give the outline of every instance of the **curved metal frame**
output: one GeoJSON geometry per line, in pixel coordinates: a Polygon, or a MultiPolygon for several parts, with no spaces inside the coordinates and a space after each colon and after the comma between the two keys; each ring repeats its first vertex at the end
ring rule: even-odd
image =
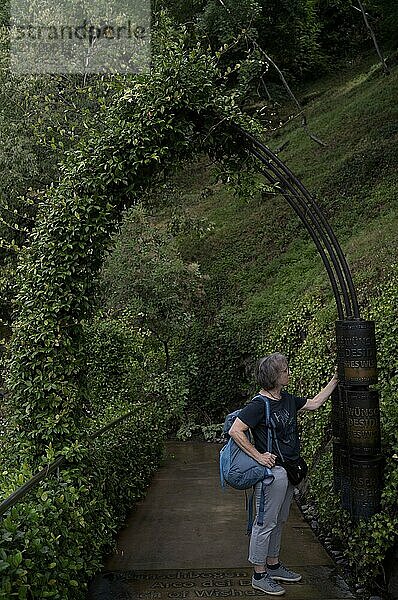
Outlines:
{"type": "Polygon", "coordinates": [[[300,218],[315,244],[325,267],[332,286],[338,313],[340,319],[360,318],[357,296],[348,264],[340,245],[331,227],[326,218],[310,193],[290,170],[274,153],[251,134],[238,125],[233,123],[234,129],[243,137],[248,144],[248,151],[262,163],[263,167],[261,172],[271,184],[280,186],[280,192],[300,218]],[[341,298],[343,296],[344,310],[341,298]]]}

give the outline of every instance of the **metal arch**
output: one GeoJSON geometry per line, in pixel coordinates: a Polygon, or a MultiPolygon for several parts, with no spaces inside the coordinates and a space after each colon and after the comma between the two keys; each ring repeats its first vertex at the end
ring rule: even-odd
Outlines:
{"type": "MultiPolygon", "coordinates": [[[[313,197],[298,178],[296,177],[284,163],[265,146],[256,139],[256,142],[270,158],[273,161],[284,171],[293,184],[295,184],[299,190],[311,205],[325,230],[329,238],[340,263],[350,294],[350,299],[352,303],[353,315],[356,318],[360,318],[356,291],[353,282],[350,270],[344,254],[334,232],[320,208],[316,203],[313,197]]],[[[349,312],[348,317],[352,316],[349,312]]]]}
{"type": "MultiPolygon", "coordinates": [[[[334,273],[324,249],[317,236],[316,232],[308,220],[305,213],[298,205],[294,196],[289,194],[281,189],[280,192],[285,198],[289,204],[300,218],[310,235],[320,255],[330,280],[332,287],[334,296],[336,303],[338,315],[341,320],[344,318],[344,313],[339,291],[334,273]]],[[[272,184],[278,183],[278,180],[274,178],[271,174],[264,169],[261,171],[264,177],[272,184]]],[[[262,161],[262,158],[254,149],[253,154],[262,161]]]]}
{"type": "Polygon", "coordinates": [[[231,125],[252,144],[247,150],[263,163],[265,168],[262,174],[273,184],[278,183],[282,186],[281,192],[300,218],[314,242],[325,266],[332,286],[338,312],[340,318],[344,318],[340,295],[337,285],[336,276],[339,282],[345,305],[346,318],[360,318],[357,296],[349,267],[343,252],[331,227],[326,218],[312,196],[304,186],[283,162],[251,134],[236,124],[231,125]],[[326,247],[330,260],[327,257],[322,244],[326,247]],[[310,218],[313,226],[309,224],[308,215],[310,218]]]}
{"type": "MultiPolygon", "coordinates": [[[[309,223],[308,218],[304,221],[297,209],[299,206],[304,209],[304,215],[310,217],[314,226],[312,238],[317,240],[316,244],[319,251],[319,245],[322,249],[321,256],[330,278],[339,314],[339,318],[343,318],[343,312],[341,304],[340,294],[338,290],[335,275],[331,267],[330,261],[331,261],[340,284],[347,313],[349,314],[351,309],[348,293],[341,271],[340,266],[333,251],[329,241],[320,227],[319,222],[309,210],[301,195],[297,193],[293,186],[292,187],[289,183],[285,184],[291,195],[287,194],[284,188],[281,188],[282,193],[285,197],[294,198],[295,200],[292,206],[305,225],[309,232],[309,223]],[[321,240],[325,246],[330,257],[330,259],[327,257],[321,244],[321,240]]],[[[252,153],[263,162],[269,170],[277,177],[276,181],[281,183],[281,173],[269,161],[256,151],[252,149],[252,153]]]]}

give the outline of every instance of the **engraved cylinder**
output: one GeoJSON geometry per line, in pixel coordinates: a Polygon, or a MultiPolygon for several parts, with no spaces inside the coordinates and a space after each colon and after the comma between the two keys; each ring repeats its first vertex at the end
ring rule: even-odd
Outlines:
{"type": "Polygon", "coordinates": [[[375,330],[374,322],[360,319],[355,319],[351,320],[336,321],[336,333],[337,351],[338,371],[340,380],[348,385],[355,386],[366,386],[377,382],[377,372],[375,330]]]}
{"type": "Polygon", "coordinates": [[[347,432],[347,440],[349,449],[351,455],[360,456],[374,456],[380,453],[381,440],[380,437],[380,421],[379,398],[377,391],[366,390],[344,389],[347,432]]]}
{"type": "Polygon", "coordinates": [[[365,459],[350,457],[351,483],[351,506],[353,519],[357,520],[361,518],[368,519],[375,514],[380,511],[382,480],[383,457],[379,456],[365,459]]]}

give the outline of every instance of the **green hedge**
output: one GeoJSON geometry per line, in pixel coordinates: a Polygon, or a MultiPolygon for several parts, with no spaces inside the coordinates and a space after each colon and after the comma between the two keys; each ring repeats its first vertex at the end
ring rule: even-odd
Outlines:
{"type": "MultiPolygon", "coordinates": [[[[159,358],[146,333],[133,328],[125,321],[108,320],[98,317],[84,327],[83,345],[86,358],[85,380],[85,432],[92,432],[116,418],[131,411],[132,415],[94,441],[79,433],[78,440],[63,451],[68,461],[57,477],[52,475],[10,510],[0,524],[1,547],[0,552],[0,598],[52,598],[62,600],[84,599],[88,581],[101,568],[103,556],[112,549],[113,540],[134,504],[143,497],[151,477],[161,460],[166,433],[182,413],[188,394],[186,370],[177,365],[167,373],[158,374],[159,358]]],[[[0,489],[5,498],[33,475],[29,465],[16,466],[11,447],[3,448],[3,470],[0,474],[0,489]]],[[[50,446],[47,452],[49,460],[54,459],[55,449],[50,446]]]]}
{"type": "MultiPolygon", "coordinates": [[[[13,598],[50,598],[62,600],[84,599],[88,580],[101,568],[103,555],[111,549],[114,535],[124,521],[128,511],[144,494],[151,476],[161,460],[167,420],[157,403],[146,405],[135,404],[133,416],[97,440],[87,450],[80,447],[67,467],[60,471],[59,477],[51,476],[14,507],[0,524],[0,534],[2,541],[0,552],[0,569],[1,573],[0,598],[9,600],[13,598]]],[[[26,468],[19,473],[10,473],[4,470],[1,476],[2,488],[7,494],[28,478],[30,474],[26,468]]]]}
{"type": "Polygon", "coordinates": [[[153,347],[149,335],[128,323],[127,318],[107,319],[99,316],[84,327],[85,385],[86,391],[84,395],[86,403],[87,412],[98,426],[110,421],[120,415],[126,414],[134,401],[138,398],[143,398],[145,385],[151,382],[151,375],[155,371],[161,357],[160,352],[153,347]]]}

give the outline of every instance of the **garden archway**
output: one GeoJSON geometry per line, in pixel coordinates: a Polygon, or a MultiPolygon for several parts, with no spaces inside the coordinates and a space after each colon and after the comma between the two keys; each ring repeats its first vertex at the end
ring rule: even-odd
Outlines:
{"type": "MultiPolygon", "coordinates": [[[[270,183],[278,188],[300,218],[314,242],[324,264],[333,290],[340,322],[362,326],[355,290],[346,260],[334,233],[314,200],[304,186],[278,158],[257,139],[258,126],[241,113],[232,98],[215,88],[213,61],[198,48],[195,57],[195,71],[192,75],[192,50],[188,61],[185,54],[172,55],[175,49],[170,45],[167,67],[162,63],[145,82],[139,78],[118,93],[116,99],[104,112],[103,126],[66,157],[60,184],[49,189],[46,201],[39,211],[37,224],[20,256],[17,303],[18,311],[11,347],[10,371],[8,385],[17,445],[23,456],[40,463],[50,444],[59,453],[81,435],[82,404],[80,379],[82,323],[90,315],[96,275],[101,267],[104,254],[123,208],[137,198],[152,179],[185,158],[196,153],[198,139],[202,140],[202,148],[214,157],[232,154],[242,157],[249,153],[260,161],[262,173],[270,183]]],[[[369,368],[363,365],[350,381],[364,388],[373,382],[375,370],[375,352],[369,358],[369,368]]],[[[366,329],[363,346],[374,348],[370,332],[366,329]]],[[[340,372],[344,379],[347,371],[345,356],[341,355],[340,372]]],[[[344,343],[343,352],[354,348],[344,343]]]]}

